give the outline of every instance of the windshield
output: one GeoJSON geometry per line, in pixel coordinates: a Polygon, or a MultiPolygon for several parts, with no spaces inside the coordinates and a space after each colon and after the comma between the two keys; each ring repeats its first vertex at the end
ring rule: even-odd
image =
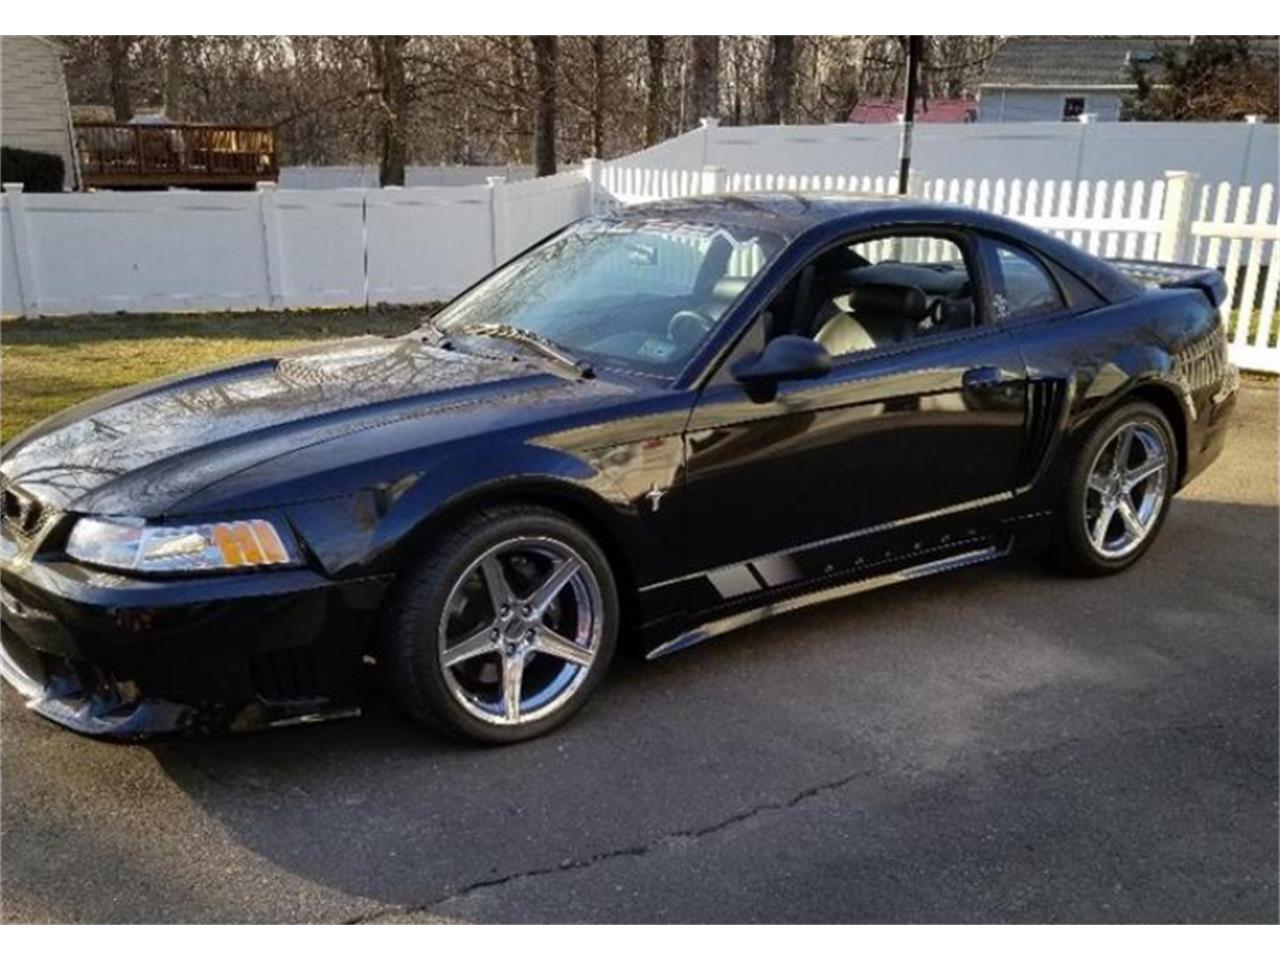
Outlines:
{"type": "Polygon", "coordinates": [[[669,377],[675,376],[751,280],[783,246],[783,238],[773,234],[734,227],[656,219],[633,220],[598,217],[581,221],[509,264],[452,303],[434,319],[435,326],[451,334],[481,333],[485,325],[504,325],[532,333],[587,361],[669,377]]]}

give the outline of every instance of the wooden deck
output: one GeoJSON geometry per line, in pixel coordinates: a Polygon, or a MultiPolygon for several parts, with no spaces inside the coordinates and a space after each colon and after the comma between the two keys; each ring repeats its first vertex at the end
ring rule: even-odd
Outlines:
{"type": "Polygon", "coordinates": [[[82,179],[86,188],[138,188],[161,189],[168,187],[215,188],[251,188],[259,181],[276,181],[278,174],[275,132],[270,127],[191,124],[151,124],[77,123],[74,127],[82,179]]]}

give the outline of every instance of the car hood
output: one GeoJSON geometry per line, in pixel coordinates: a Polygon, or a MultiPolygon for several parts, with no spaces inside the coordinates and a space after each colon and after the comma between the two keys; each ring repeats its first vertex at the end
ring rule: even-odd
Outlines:
{"type": "Polygon", "coordinates": [[[11,442],[0,461],[4,480],[57,510],[92,513],[156,515],[180,500],[228,476],[298,448],[447,407],[545,402],[547,393],[571,392],[576,382],[549,374],[527,362],[452,351],[412,338],[367,338],[338,342],[117,391],[48,419],[11,442]]]}

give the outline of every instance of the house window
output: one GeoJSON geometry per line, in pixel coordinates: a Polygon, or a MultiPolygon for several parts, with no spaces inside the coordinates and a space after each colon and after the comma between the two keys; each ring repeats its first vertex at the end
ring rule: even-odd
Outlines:
{"type": "Polygon", "coordinates": [[[1086,97],[1077,97],[1069,96],[1064,98],[1062,117],[1063,121],[1076,121],[1085,111],[1086,101],[1086,97]]]}

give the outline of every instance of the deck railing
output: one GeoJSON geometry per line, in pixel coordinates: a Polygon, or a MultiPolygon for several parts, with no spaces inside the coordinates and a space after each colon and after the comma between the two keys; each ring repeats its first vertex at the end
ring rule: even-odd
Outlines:
{"type": "Polygon", "coordinates": [[[250,187],[260,181],[274,181],[278,175],[275,131],[270,127],[191,124],[147,124],[81,123],[74,126],[81,174],[85,187],[144,187],[184,186],[193,187],[235,186],[250,187]]]}

